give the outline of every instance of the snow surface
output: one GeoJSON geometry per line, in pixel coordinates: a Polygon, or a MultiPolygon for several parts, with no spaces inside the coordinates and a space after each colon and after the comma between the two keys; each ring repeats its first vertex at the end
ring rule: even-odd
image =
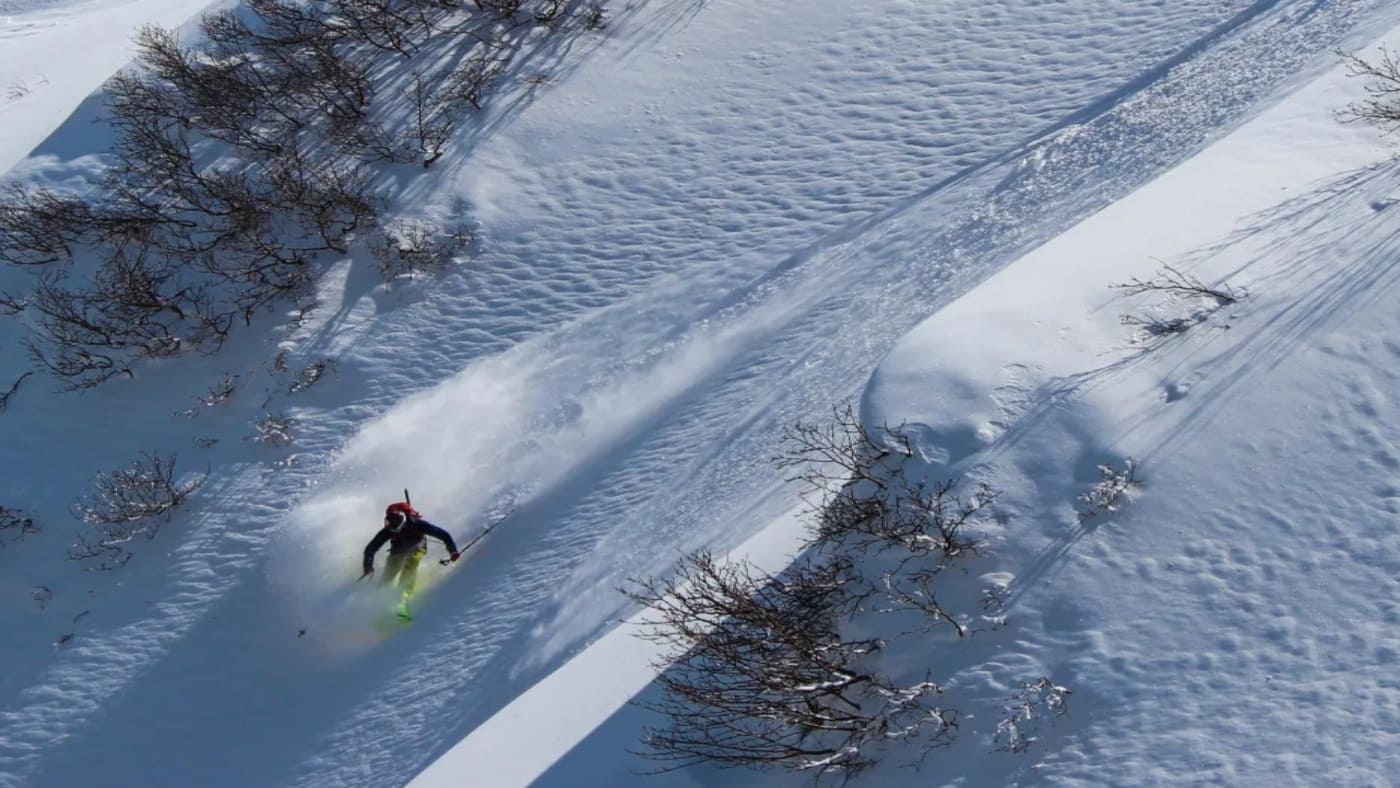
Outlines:
{"type": "Polygon", "coordinates": [[[0,142],[0,173],[10,169],[63,123],[71,112],[77,115],[67,123],[73,132],[84,131],[78,121],[92,120],[99,108],[98,103],[85,101],[111,74],[126,64],[135,52],[131,36],[143,25],[177,26],[210,3],[205,0],[0,0],[0,126],[5,130],[0,142]]]}
{"type": "MultiPolygon", "coordinates": [[[[1361,90],[1338,73],[1332,49],[1366,47],[1400,22],[1381,2],[899,2],[648,2],[615,8],[607,32],[538,64],[540,84],[500,97],[479,129],[400,197],[404,215],[466,216],[483,239],[475,257],[443,280],[381,285],[364,259],[336,263],[305,321],[272,315],[219,356],[169,362],[83,395],[52,395],[49,381],[27,379],[0,421],[0,504],[33,512],[44,531],[1,549],[0,785],[389,785],[495,785],[740,784],[789,778],[698,770],[642,779],[629,752],[646,714],[623,704],[647,686],[646,652],[621,622],[635,613],[615,590],[627,577],[662,572],[685,550],[706,545],[780,565],[794,546],[793,494],[769,463],[781,426],[856,396],[869,423],[912,423],[928,463],[1006,488],[1006,521],[978,573],[1012,578],[1008,625],[930,657],[969,716],[958,742],[913,773],[893,759],[869,784],[1172,783],[1388,785],[1397,772],[1396,636],[1400,451],[1396,450],[1393,168],[1373,130],[1337,125],[1333,113],[1361,90]],[[182,467],[212,474],[191,505],[118,571],[90,573],[62,558],[76,524],[65,509],[91,478],[146,450],[179,451],[182,467]],[[437,573],[411,628],[390,635],[369,623],[375,595],[352,582],[380,507],[407,485],[426,516],[464,538],[507,516],[462,567],[437,573]],[[1118,314],[1172,306],[1120,299],[1107,285],[1153,272],[1161,260],[1247,289],[1250,297],[1161,346],[1134,345],[1118,314]],[[1072,688],[1071,714],[1022,755],[988,752],[998,707],[1018,682],[1044,674],[1072,688]],[[1102,463],[1137,457],[1146,483],[1123,511],[1082,525],[1072,509],[1102,463]],[[296,419],[295,443],[278,449],[246,442],[250,422],[271,411],[296,419]],[[296,372],[327,358],[335,369],[311,389],[292,391],[296,372]],[[236,375],[233,400],[205,408],[196,397],[236,375]]],[[[91,102],[62,118],[127,55],[116,33],[144,20],[178,23],[194,8],[145,0],[147,5],[10,4],[34,42],[0,28],[0,66],[55,85],[6,104],[1,167],[38,145],[19,177],[82,178],[105,143],[91,102]],[[55,58],[45,46],[82,46],[92,62],[55,58]]],[[[22,368],[19,337],[0,334],[0,369],[22,368]]]]}

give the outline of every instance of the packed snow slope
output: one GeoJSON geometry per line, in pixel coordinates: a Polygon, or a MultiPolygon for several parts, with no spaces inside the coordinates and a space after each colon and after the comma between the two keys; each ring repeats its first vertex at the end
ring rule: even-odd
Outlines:
{"type": "MultiPolygon", "coordinates": [[[[271,316],[219,356],[170,362],[83,395],[52,395],[52,381],[28,379],[0,418],[0,505],[32,512],[43,530],[1,550],[0,785],[400,785],[630,613],[615,589],[626,577],[662,571],[686,548],[737,546],[795,503],[769,463],[780,427],[854,395],[903,334],[1011,261],[1146,183],[1331,65],[1330,50],[1363,46],[1395,23],[1379,2],[929,2],[649,2],[615,7],[605,33],[541,60],[528,88],[498,96],[479,125],[401,197],[403,212],[470,219],[481,240],[471,259],[440,280],[381,285],[366,259],[336,263],[304,320],[271,316]],[[185,470],[211,472],[201,492],[121,569],[98,573],[62,559],[78,525],[66,511],[96,473],[121,467],[141,451],[178,452],[185,470]],[[353,585],[362,546],[404,486],[427,517],[465,538],[510,512],[463,566],[436,575],[412,626],[389,634],[372,626],[374,595],[353,585]],[[250,423],[270,412],[295,419],[294,444],[278,449],[246,441],[250,423]],[[197,399],[231,376],[238,390],[230,401],[205,407],[197,399]],[[334,370],[306,388],[296,374],[327,359],[334,370]]],[[[1082,687],[1112,667],[1101,691],[1152,682],[1125,638],[1143,619],[1090,622],[1026,595],[1026,617],[1121,638],[1095,651],[1076,647],[1082,687]]],[[[12,177],[74,178],[92,172],[104,141],[89,108],[77,111],[12,172],[12,177]]],[[[1042,549],[1026,583],[1061,566],[1079,542],[1047,531],[1016,549],[1042,549]]],[[[1089,773],[1104,755],[1144,741],[1056,750],[1089,773]]],[[[587,764],[622,780],[623,749],[602,747],[587,764]]],[[[7,371],[23,364],[21,338],[7,326],[0,353],[7,371]]],[[[1152,701],[1126,707],[1100,705],[1145,730],[1152,701]]],[[[886,402],[876,413],[920,418],[932,407],[909,395],[908,411],[886,402]]],[[[1055,633],[1013,629],[1038,659],[1055,633]]],[[[941,342],[954,347],[995,326],[957,325],[941,342]]],[[[511,782],[463,764],[457,778],[492,785],[511,782]]],[[[571,771],[554,773],[554,784],[609,784],[571,771]]],[[[50,5],[19,8],[17,18],[41,19],[50,5]]],[[[1059,495],[1068,484],[1046,469],[1045,484],[1059,495]]],[[[1095,448],[1136,451],[1108,435],[1095,448]]],[[[35,112],[31,130],[60,120],[35,112]]]]}

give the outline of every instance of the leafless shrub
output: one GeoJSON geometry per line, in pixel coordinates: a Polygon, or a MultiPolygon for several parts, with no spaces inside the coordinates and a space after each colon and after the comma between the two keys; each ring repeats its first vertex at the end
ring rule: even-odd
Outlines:
{"type": "MultiPolygon", "coordinates": [[[[78,389],[130,372],[132,362],[195,350],[217,351],[235,317],[245,319],[272,301],[306,288],[314,274],[308,263],[321,251],[345,252],[347,235],[377,211],[361,167],[314,154],[309,146],[342,139],[363,119],[368,80],[326,36],[294,28],[289,16],[270,17],[256,31],[232,12],[205,16],[206,50],[185,49],[171,32],[149,27],[138,36],[138,68],[115,77],[107,86],[111,123],[117,134],[111,166],[92,200],[40,190],[11,190],[0,203],[0,256],[13,264],[44,265],[72,258],[81,246],[97,258],[91,279],[48,273],[29,297],[6,297],[7,307],[39,312],[38,329],[31,344],[36,361],[78,389]],[[212,141],[231,146],[228,155],[212,158],[204,153],[212,141]]],[[[253,0],[254,11],[293,13],[283,0],[253,0]]]]}
{"type": "Polygon", "coordinates": [[[930,680],[899,688],[867,667],[867,658],[885,645],[879,639],[845,639],[838,630],[836,610],[844,605],[854,576],[850,562],[800,563],[776,578],[744,563],[720,563],[703,550],[685,558],[675,576],[664,582],[639,580],[627,593],[634,601],[652,608],[656,616],[643,636],[668,648],[657,664],[663,699],[641,704],[670,717],[669,727],[645,731],[646,756],[667,764],[666,771],[697,763],[755,768],[777,767],[851,776],[873,763],[873,748],[882,743],[925,735],[930,746],[948,741],[956,724],[954,715],[931,704],[941,689],[930,680]]]}
{"type": "Polygon", "coordinates": [[[482,109],[485,96],[493,89],[500,78],[508,61],[503,56],[489,50],[485,53],[472,56],[451,72],[445,81],[441,93],[441,100],[446,108],[457,110],[467,107],[476,110],[482,109]]]}
{"type": "Polygon", "coordinates": [[[409,57],[418,51],[424,41],[434,30],[437,13],[455,4],[438,0],[331,0],[327,4],[333,13],[326,15],[326,23],[374,47],[409,57]]]}
{"type": "MultiPolygon", "coordinates": [[[[12,534],[14,541],[21,541],[27,536],[39,533],[41,529],[35,524],[33,517],[27,514],[22,510],[0,506],[0,534],[12,534]]],[[[1,546],[4,541],[0,541],[1,546]]]]}
{"type": "Polygon", "coordinates": [[[212,386],[206,394],[199,398],[200,404],[206,407],[212,407],[230,400],[237,390],[237,383],[239,376],[235,374],[225,376],[221,381],[212,386]]]}
{"type": "Polygon", "coordinates": [[[39,281],[24,306],[38,315],[29,344],[31,358],[74,389],[91,387],[119,375],[132,376],[133,361],[173,357],[187,348],[218,347],[228,334],[230,315],[217,313],[204,287],[183,285],[176,267],[153,263],[145,258],[116,256],[84,286],[72,287],[62,274],[46,273],[39,281]]]}
{"type": "Polygon", "coordinates": [[[1080,513],[1080,519],[1092,518],[1102,512],[1115,512],[1121,505],[1123,497],[1129,490],[1142,483],[1136,476],[1137,463],[1129,456],[1121,469],[1105,464],[1099,464],[1098,469],[1102,478],[1093,488],[1077,497],[1085,507],[1080,513]]]}
{"type": "MultiPolygon", "coordinates": [[[[23,80],[19,80],[6,86],[6,97],[11,101],[17,101],[23,98],[32,92],[32,88],[28,82],[23,80]]],[[[50,84],[48,79],[43,74],[39,75],[38,84],[42,85],[46,85],[50,84]]]]}
{"type": "Polygon", "coordinates": [[[378,231],[369,243],[370,250],[378,263],[382,277],[387,281],[402,277],[413,277],[421,273],[438,273],[445,269],[459,252],[466,248],[472,241],[471,233],[463,229],[444,229],[434,224],[419,220],[401,220],[378,231]]]}
{"type": "MultiPolygon", "coordinates": [[[[571,14],[572,3],[542,0],[248,0],[239,8],[205,14],[195,45],[186,45],[171,31],[149,26],[138,35],[136,66],[113,79],[106,88],[115,140],[105,178],[82,195],[14,187],[0,196],[0,261],[27,266],[51,266],[80,259],[88,264],[44,275],[33,293],[0,294],[0,309],[39,315],[30,343],[35,361],[76,389],[132,373],[139,360],[218,350],[233,325],[274,302],[307,293],[323,253],[344,254],[356,231],[377,226],[380,204],[364,166],[383,157],[430,165],[442,156],[464,108],[479,109],[517,51],[535,38],[526,28],[530,17],[551,22],[571,14]],[[374,92],[370,76],[391,73],[411,57],[413,65],[451,64],[417,71],[405,90],[374,92]]],[[[421,231],[392,228],[382,233],[378,247],[390,277],[443,263],[470,238],[464,231],[434,238],[421,231]]]]}
{"type": "Polygon", "coordinates": [[[295,421],[284,414],[276,414],[268,413],[250,424],[254,432],[244,439],[255,443],[272,446],[282,446],[290,444],[293,440],[293,431],[295,427],[295,421]]]}
{"type": "Polygon", "coordinates": [[[113,571],[122,567],[130,560],[133,554],[125,548],[123,543],[104,544],[102,538],[90,539],[87,535],[79,534],[74,542],[68,549],[67,560],[88,562],[87,571],[113,571]]]}
{"type": "Polygon", "coordinates": [[[330,359],[320,359],[308,365],[298,372],[295,378],[288,386],[288,393],[295,394],[305,390],[317,383],[327,372],[335,372],[335,362],[330,359]]]}
{"type": "Polygon", "coordinates": [[[97,569],[111,569],[124,565],[131,555],[124,546],[138,537],[153,538],[169,515],[205,482],[208,472],[181,481],[175,473],[177,457],[144,452],[126,468],[97,475],[90,492],[75,502],[72,508],[75,515],[93,528],[94,536],[80,535],[69,551],[70,560],[102,559],[97,569]]]}
{"type": "MultiPolygon", "coordinates": [[[[141,534],[153,535],[155,531],[151,524],[165,518],[203,484],[208,472],[187,480],[178,480],[175,471],[177,455],[162,456],[154,452],[142,452],[139,458],[125,468],[99,474],[94,481],[92,490],[74,504],[74,511],[84,522],[96,526],[138,527],[141,534]]],[[[121,541],[127,541],[139,531],[134,531],[121,541]]]]}
{"type": "Polygon", "coordinates": [[[1343,122],[1362,122],[1380,127],[1388,132],[1400,127],[1400,58],[1391,49],[1382,47],[1379,61],[1373,63],[1346,52],[1337,52],[1348,68],[1349,76],[1367,79],[1365,100],[1353,103],[1338,114],[1343,122]]]}
{"type": "Polygon", "coordinates": [[[1208,305],[1191,309],[1189,314],[1164,317],[1148,314],[1120,314],[1120,322],[1137,330],[1135,341],[1143,342],[1164,339],[1182,334],[1193,327],[1206,321],[1216,312],[1226,306],[1237,303],[1245,294],[1226,284],[1208,286],[1197,278],[1164,264],[1152,279],[1133,278],[1127,282],[1110,286],[1132,296],[1153,293],[1163,294],[1175,298],[1208,299],[1208,305]]]}
{"type": "Polygon", "coordinates": [[[1164,264],[1159,269],[1154,277],[1146,280],[1135,277],[1124,283],[1112,285],[1112,288],[1122,290],[1129,295],[1138,295],[1146,293],[1164,293],[1176,296],[1194,297],[1199,296],[1212,298],[1219,308],[1236,303],[1243,295],[1227,284],[1212,287],[1205,284],[1197,278],[1164,264]]]}
{"type": "Polygon", "coordinates": [[[1068,688],[1055,684],[1047,676],[1037,680],[1024,683],[1020,691],[1010,699],[1011,703],[1005,709],[1007,716],[998,723],[994,737],[997,744],[996,750],[1016,753],[1025,752],[1037,738],[1032,734],[1040,727],[1043,720],[1056,718],[1068,714],[1068,696],[1073,693],[1068,688]]]}
{"type": "Polygon", "coordinates": [[[968,527],[999,495],[984,483],[965,499],[955,494],[956,480],[912,481],[905,475],[906,464],[913,455],[910,439],[902,428],[885,428],[879,440],[860,422],[849,402],[835,409],[832,420],[820,423],[797,423],[786,430],[783,454],[774,459],[778,467],[795,472],[791,479],[804,484],[804,495],[814,516],[811,539],[813,545],[861,550],[897,548],[917,557],[933,553],[950,559],[976,549],[977,538],[968,534],[968,527]]]}

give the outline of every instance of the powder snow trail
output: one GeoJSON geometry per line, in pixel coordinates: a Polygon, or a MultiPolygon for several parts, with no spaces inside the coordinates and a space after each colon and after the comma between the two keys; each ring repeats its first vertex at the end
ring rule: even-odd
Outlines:
{"type": "MultiPolygon", "coordinates": [[[[728,121],[664,139],[654,148],[603,138],[580,159],[528,163],[517,182],[505,182],[510,140],[479,140],[480,181],[465,191],[497,233],[471,271],[438,287],[433,298],[372,320],[350,307],[306,331],[302,353],[352,356],[368,384],[320,404],[343,419],[376,416],[407,391],[422,391],[341,450],[336,422],[302,437],[307,464],[278,473],[252,469],[214,493],[223,498],[176,557],[172,588],[156,618],[135,620],[49,673],[51,692],[21,696],[0,715],[0,783],[76,784],[95,761],[113,783],[148,783],[155,768],[191,784],[393,785],[409,778],[526,687],[599,634],[625,609],[615,589],[627,576],[661,570],[689,546],[734,544],[792,501],[768,463],[782,426],[852,396],[897,337],[989,273],[1198,149],[1314,57],[1335,47],[1376,2],[1178,3],[1182,17],[1155,34],[1153,61],[1066,62],[1036,42],[1066,40],[1085,20],[1050,9],[991,3],[956,18],[963,41],[982,41],[986,63],[1003,62],[994,42],[1017,35],[1029,58],[1045,60],[1027,82],[977,95],[975,75],[997,86],[997,74],[952,73],[938,94],[884,104],[859,82],[914,86],[935,70],[928,61],[902,61],[889,73],[835,75],[788,113],[752,104],[787,100],[735,86],[728,121]],[[292,646],[269,647],[257,612],[274,603],[242,541],[289,552],[257,501],[297,500],[308,483],[320,483],[310,501],[377,500],[387,457],[417,489],[428,489],[438,510],[478,513],[500,498],[523,497],[513,518],[427,600],[413,628],[357,660],[314,665],[292,646]],[[509,217],[511,201],[544,207],[539,216],[509,217]],[[849,122],[822,121],[836,101],[849,122]],[[428,391],[444,368],[463,372],[428,391]],[[209,656],[240,654],[210,670],[209,656]]],[[[907,37],[941,28],[951,10],[933,3],[908,24],[848,8],[847,44],[818,56],[860,64],[862,48],[921,53],[907,37]]],[[[722,9],[664,7],[652,21],[654,35],[671,42],[722,9]]],[[[788,80],[804,54],[799,37],[752,61],[757,76],[788,80]]],[[[1110,4],[1125,29],[1156,4],[1110,4]]],[[[353,548],[365,533],[327,534],[320,547],[353,548]]],[[[526,111],[517,134],[546,132],[526,111]]],[[[586,107],[560,110],[588,128],[586,107]]],[[[594,107],[601,128],[610,107],[594,107]]],[[[783,15],[771,8],[733,13],[783,15]]]]}

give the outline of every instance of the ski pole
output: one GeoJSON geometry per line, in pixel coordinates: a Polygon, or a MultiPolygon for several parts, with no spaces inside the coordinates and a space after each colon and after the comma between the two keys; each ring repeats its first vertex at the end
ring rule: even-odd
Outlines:
{"type": "MultiPolygon", "coordinates": [[[[459,555],[464,554],[493,530],[504,522],[509,518],[510,512],[492,524],[482,532],[468,542],[458,551],[459,555]]],[[[439,563],[445,566],[453,563],[450,559],[441,559],[439,563]]]]}

